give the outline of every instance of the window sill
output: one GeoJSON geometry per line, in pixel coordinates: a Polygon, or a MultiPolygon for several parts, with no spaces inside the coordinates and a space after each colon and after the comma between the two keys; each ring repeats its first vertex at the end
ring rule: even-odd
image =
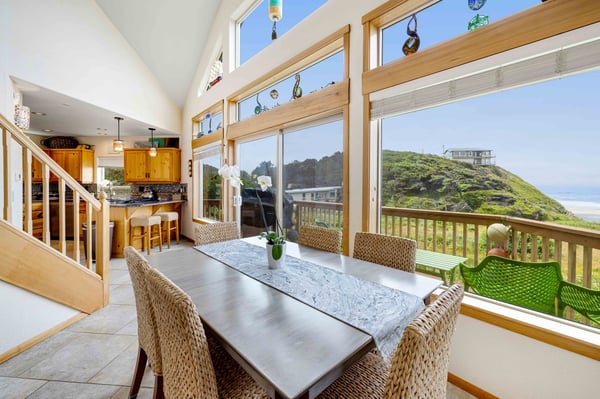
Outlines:
{"type": "MultiPolygon", "coordinates": [[[[479,297],[471,293],[465,293],[461,308],[461,314],[505,329],[589,358],[600,361],[600,329],[590,327],[558,318],[528,311],[524,309],[485,298],[479,297]]],[[[435,295],[442,291],[438,290],[435,295]]]]}

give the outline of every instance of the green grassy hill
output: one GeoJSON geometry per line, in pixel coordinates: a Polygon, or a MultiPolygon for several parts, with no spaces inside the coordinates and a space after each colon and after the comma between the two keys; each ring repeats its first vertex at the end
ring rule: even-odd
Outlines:
{"type": "Polygon", "coordinates": [[[385,206],[481,213],[521,217],[535,220],[596,229],[600,229],[600,224],[583,221],[569,213],[559,202],[545,195],[532,185],[507,170],[494,165],[481,166],[459,161],[451,160],[437,155],[383,150],[382,183],[382,202],[385,206]]]}

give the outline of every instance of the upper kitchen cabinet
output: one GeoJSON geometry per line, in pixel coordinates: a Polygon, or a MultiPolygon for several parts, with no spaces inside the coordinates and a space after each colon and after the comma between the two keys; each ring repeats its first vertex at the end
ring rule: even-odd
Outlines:
{"type": "MultiPolygon", "coordinates": [[[[89,184],[93,183],[94,175],[94,151],[87,149],[45,149],[44,151],[60,166],[78,182],[84,184],[89,184]]],[[[42,170],[41,163],[35,159],[32,160],[32,181],[37,182],[42,181],[42,170]]],[[[57,177],[51,173],[50,181],[57,181],[57,177]]]]}
{"type": "Polygon", "coordinates": [[[134,149],[124,149],[124,169],[125,181],[131,183],[179,183],[181,176],[180,172],[181,168],[181,160],[180,149],[172,148],[157,148],[157,153],[156,157],[150,157],[148,149],[136,148],[134,149]]]}

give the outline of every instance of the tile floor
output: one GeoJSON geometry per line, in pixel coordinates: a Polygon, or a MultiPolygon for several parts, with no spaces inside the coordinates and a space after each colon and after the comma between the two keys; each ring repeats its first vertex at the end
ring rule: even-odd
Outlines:
{"type": "MultiPolygon", "coordinates": [[[[124,399],[128,398],[129,387],[137,355],[137,328],[135,302],[131,283],[124,259],[111,259],[110,305],[83,319],[0,365],[0,398],[5,399],[27,398],[32,399],[124,399]]],[[[151,370],[147,368],[138,398],[142,399],[151,398],[154,379],[151,370]]],[[[447,399],[470,399],[474,397],[449,384],[447,399]]],[[[173,251],[191,247],[190,241],[183,243],[162,251],[173,251]]]]}

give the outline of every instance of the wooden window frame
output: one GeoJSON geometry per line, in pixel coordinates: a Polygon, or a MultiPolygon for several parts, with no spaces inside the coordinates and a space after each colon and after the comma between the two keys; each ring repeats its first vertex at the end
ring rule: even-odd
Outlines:
{"type": "MultiPolygon", "coordinates": [[[[224,108],[224,101],[220,100],[211,106],[192,117],[192,140],[191,145],[193,154],[197,148],[207,147],[220,143],[221,147],[224,147],[225,139],[226,114],[224,108]],[[196,128],[201,122],[206,114],[213,114],[216,113],[221,113],[222,117],[222,127],[210,133],[198,138],[194,137],[196,128]]],[[[201,204],[201,198],[196,198],[197,189],[196,184],[195,168],[192,166],[192,189],[191,193],[192,203],[192,209],[197,209],[201,204]]],[[[229,189],[225,184],[222,188],[223,200],[222,208],[224,213],[224,220],[228,220],[227,218],[230,213],[227,207],[226,197],[229,193],[229,189]]],[[[207,219],[195,217],[197,216],[192,214],[192,221],[199,223],[206,223],[207,219]]],[[[226,160],[226,153],[224,148],[221,155],[222,160],[226,160]]]]}
{"type": "MultiPolygon", "coordinates": [[[[311,46],[277,67],[233,93],[226,99],[230,120],[237,120],[237,103],[302,70],[341,50],[344,51],[343,80],[290,102],[284,104],[255,116],[228,125],[225,137],[227,144],[227,156],[223,159],[236,159],[235,148],[236,140],[257,137],[270,131],[276,131],[323,118],[337,114],[341,114],[344,127],[343,138],[343,197],[346,202],[349,197],[349,128],[349,41],[350,25],[346,25],[330,35],[311,46]]],[[[345,224],[343,234],[343,246],[346,252],[349,245],[348,230],[345,224]]],[[[343,211],[343,220],[349,220],[349,211],[346,205],[343,211]]]]}

